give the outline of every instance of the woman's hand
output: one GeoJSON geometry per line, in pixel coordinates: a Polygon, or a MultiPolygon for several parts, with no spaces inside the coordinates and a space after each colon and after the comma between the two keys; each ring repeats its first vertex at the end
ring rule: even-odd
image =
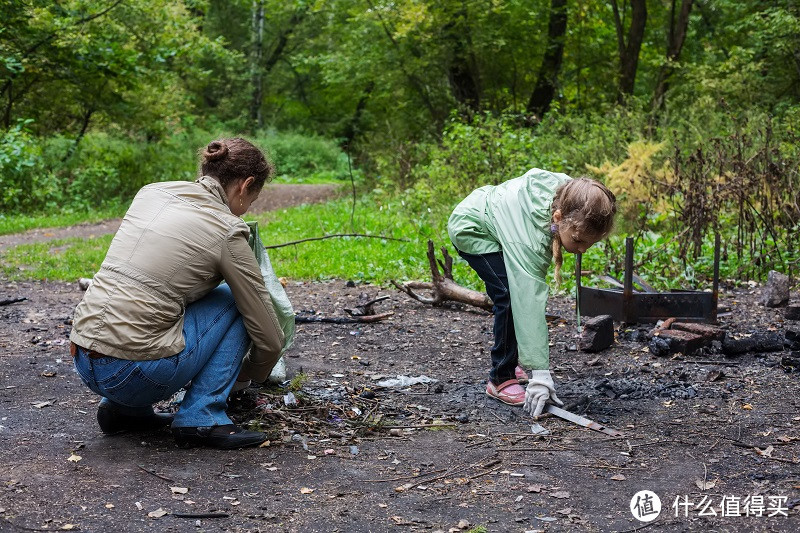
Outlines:
{"type": "Polygon", "coordinates": [[[245,389],[249,387],[252,381],[245,371],[240,372],[232,389],[231,392],[237,392],[245,389]]]}

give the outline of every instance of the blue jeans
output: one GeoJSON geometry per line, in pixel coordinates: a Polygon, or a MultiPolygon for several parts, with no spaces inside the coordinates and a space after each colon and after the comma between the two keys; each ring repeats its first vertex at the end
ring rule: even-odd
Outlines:
{"type": "Polygon", "coordinates": [[[495,342],[491,350],[492,367],[489,374],[490,379],[496,386],[515,377],[515,369],[518,363],[518,351],[511,305],[508,279],[502,252],[476,255],[458,251],[459,255],[474,269],[485,284],[487,294],[493,300],[494,325],[493,330],[495,342]]]}
{"type": "Polygon", "coordinates": [[[111,407],[124,414],[141,415],[152,413],[152,404],[169,398],[177,391],[191,383],[174,418],[173,427],[192,427],[230,424],[231,420],[226,414],[227,400],[251,342],[229,287],[225,283],[213,290],[203,298],[187,306],[184,319],[183,334],[185,342],[184,350],[173,356],[147,361],[134,361],[111,357],[90,358],[85,350],[79,347],[74,361],[77,372],[90,389],[103,397],[99,405],[111,407]]]}

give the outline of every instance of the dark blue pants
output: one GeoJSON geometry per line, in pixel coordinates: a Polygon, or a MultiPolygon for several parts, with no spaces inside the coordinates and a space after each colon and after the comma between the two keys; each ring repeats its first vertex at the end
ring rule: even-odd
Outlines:
{"type": "Polygon", "coordinates": [[[477,255],[457,251],[461,255],[485,283],[487,295],[493,300],[494,325],[493,330],[495,342],[491,350],[492,367],[489,376],[491,381],[497,385],[515,377],[515,369],[518,363],[517,341],[514,328],[508,280],[502,252],[477,255]]]}

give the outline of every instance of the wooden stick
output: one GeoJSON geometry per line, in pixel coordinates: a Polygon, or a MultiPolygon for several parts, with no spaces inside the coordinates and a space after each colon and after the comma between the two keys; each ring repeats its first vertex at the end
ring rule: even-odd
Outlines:
{"type": "Polygon", "coordinates": [[[156,477],[165,481],[171,482],[175,482],[173,480],[167,477],[161,475],[144,467],[143,465],[137,465],[138,467],[149,474],[150,474],[156,477]]]}
{"type": "Polygon", "coordinates": [[[381,321],[387,319],[395,313],[391,311],[389,312],[373,315],[342,317],[322,317],[314,316],[310,317],[300,316],[295,316],[295,323],[316,323],[320,322],[341,324],[352,323],[372,323],[381,321]]]}

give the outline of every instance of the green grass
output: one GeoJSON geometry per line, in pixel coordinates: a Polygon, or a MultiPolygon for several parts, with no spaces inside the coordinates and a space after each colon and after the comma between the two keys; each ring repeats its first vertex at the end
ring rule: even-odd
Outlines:
{"type": "MultiPolygon", "coordinates": [[[[262,239],[267,246],[313,237],[335,234],[358,233],[387,238],[345,237],[314,241],[268,250],[272,263],[278,275],[295,279],[320,280],[338,278],[370,283],[387,284],[390,280],[431,279],[426,254],[427,238],[432,239],[437,246],[448,245],[453,255],[445,229],[447,214],[432,212],[412,215],[398,203],[388,203],[370,195],[358,200],[352,226],[350,220],[352,205],[350,200],[342,199],[323,204],[311,205],[262,214],[252,218],[258,220],[262,239]]],[[[478,281],[463,261],[456,257],[455,274],[462,283],[475,285],[478,281]]]]}
{"type": "Polygon", "coordinates": [[[89,239],[73,238],[17,246],[5,251],[2,256],[2,270],[7,278],[13,280],[46,280],[75,281],[81,277],[92,277],[100,267],[112,239],[111,234],[101,237],[89,239]]]}
{"type": "MultiPolygon", "coordinates": [[[[437,246],[437,257],[441,258],[439,248],[445,244],[454,259],[453,273],[456,282],[477,290],[483,290],[483,285],[473,270],[455,254],[446,233],[448,205],[415,211],[397,201],[388,201],[377,195],[366,195],[357,202],[355,216],[351,225],[351,201],[345,198],[322,204],[308,205],[246,217],[258,221],[262,239],[267,246],[339,233],[356,233],[376,236],[380,238],[347,237],[313,241],[267,250],[278,276],[296,280],[344,279],[387,286],[391,280],[431,280],[426,254],[428,238],[437,246]]],[[[91,277],[100,266],[112,236],[88,239],[76,238],[18,246],[5,251],[0,258],[5,276],[10,279],[51,280],[74,281],[81,277],[91,277]]],[[[699,260],[684,263],[677,259],[680,243],[658,234],[644,234],[636,245],[635,263],[649,255],[651,260],[637,268],[637,272],[659,290],[679,288],[701,289],[710,287],[713,254],[710,234],[699,260]]],[[[609,273],[621,280],[624,252],[623,235],[616,235],[596,246],[584,255],[582,266],[596,275],[609,273]]],[[[574,255],[564,253],[562,293],[574,293],[574,255]]],[[[721,265],[721,279],[732,277],[739,266],[732,257],[721,265]]],[[[589,286],[604,286],[596,277],[588,276],[582,281],[589,286]]],[[[66,216],[47,219],[50,223],[82,220],[66,216]]]]}
{"type": "Polygon", "coordinates": [[[29,215],[20,214],[10,215],[0,214],[0,235],[4,235],[23,232],[31,229],[64,227],[82,223],[91,223],[112,218],[118,218],[124,215],[126,207],[120,205],[89,212],[75,212],[60,214],[51,214],[29,215]]]}

